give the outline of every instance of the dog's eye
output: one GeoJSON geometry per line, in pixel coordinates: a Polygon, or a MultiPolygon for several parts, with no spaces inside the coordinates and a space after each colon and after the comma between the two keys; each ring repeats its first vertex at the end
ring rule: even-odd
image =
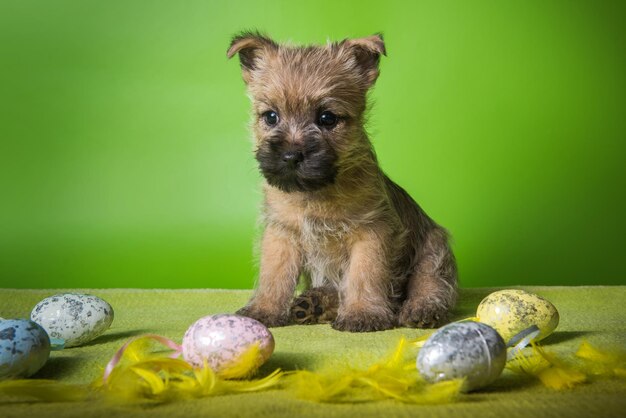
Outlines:
{"type": "Polygon", "coordinates": [[[339,117],[335,114],[329,111],[323,111],[319,116],[318,121],[318,125],[329,128],[334,127],[337,123],[339,119],[339,117]]]}
{"type": "Polygon", "coordinates": [[[267,111],[262,114],[262,117],[266,124],[270,125],[271,126],[276,125],[278,121],[278,114],[274,111],[267,111]]]}

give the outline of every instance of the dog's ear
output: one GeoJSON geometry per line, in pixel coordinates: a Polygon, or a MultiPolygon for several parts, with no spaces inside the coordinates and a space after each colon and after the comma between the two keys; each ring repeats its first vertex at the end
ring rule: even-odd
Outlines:
{"type": "Polygon", "coordinates": [[[268,37],[256,32],[243,32],[233,37],[226,56],[231,59],[238,52],[244,80],[248,84],[251,77],[251,73],[255,68],[260,57],[267,51],[274,51],[278,49],[278,45],[268,37]]]}
{"type": "Polygon", "coordinates": [[[376,80],[379,74],[379,63],[381,55],[386,55],[385,45],[383,39],[382,34],[376,34],[368,37],[355,39],[348,39],[343,41],[342,45],[349,50],[354,57],[357,64],[358,69],[364,77],[365,83],[368,88],[372,86],[376,80]]]}

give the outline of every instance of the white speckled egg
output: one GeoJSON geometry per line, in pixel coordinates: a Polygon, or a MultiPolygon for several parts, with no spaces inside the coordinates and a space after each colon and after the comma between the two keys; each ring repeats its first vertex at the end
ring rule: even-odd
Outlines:
{"type": "Polygon", "coordinates": [[[247,317],[229,314],[220,314],[201,318],[188,328],[184,336],[182,346],[184,359],[195,367],[203,367],[204,361],[217,373],[225,377],[244,377],[252,373],[270,357],[274,349],[274,339],[268,328],[258,321],[247,317]],[[244,353],[250,349],[254,344],[258,344],[259,350],[258,357],[248,369],[236,367],[238,361],[244,353]]]}
{"type": "Polygon", "coordinates": [[[497,379],[505,366],[507,353],[505,343],[499,334],[491,327],[481,323],[468,321],[448,324],[438,330],[428,339],[419,352],[417,360],[417,368],[424,379],[432,383],[449,380],[464,378],[463,391],[469,391],[481,388],[491,383],[497,379]]]}
{"type": "Polygon", "coordinates": [[[113,321],[114,315],[112,307],[104,300],[95,296],[83,294],[65,293],[48,297],[39,302],[33,309],[31,313],[31,319],[43,327],[48,333],[51,338],[59,338],[65,340],[65,347],[72,347],[84,344],[94,339],[107,330],[113,321]]]}
{"type": "Polygon", "coordinates": [[[538,295],[521,290],[509,289],[495,292],[490,294],[482,300],[478,307],[476,316],[480,322],[490,325],[498,331],[505,341],[509,341],[515,335],[533,325],[537,326],[540,332],[534,341],[539,341],[552,333],[559,323],[559,314],[553,304],[538,295]]]}
{"type": "Polygon", "coordinates": [[[23,378],[31,376],[41,369],[48,359],[50,354],[50,342],[49,337],[45,330],[36,323],[25,319],[16,319],[12,320],[0,320],[0,379],[17,378],[23,378]]]}

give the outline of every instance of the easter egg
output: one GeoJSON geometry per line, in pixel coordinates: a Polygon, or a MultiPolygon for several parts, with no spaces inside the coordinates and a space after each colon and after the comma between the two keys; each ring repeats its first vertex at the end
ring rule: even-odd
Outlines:
{"type": "Polygon", "coordinates": [[[31,376],[41,369],[48,359],[50,354],[50,341],[47,333],[41,326],[34,322],[24,319],[16,319],[12,320],[0,320],[0,379],[17,378],[23,378],[31,376]]]}
{"type": "Polygon", "coordinates": [[[552,333],[559,323],[559,314],[553,304],[538,295],[521,290],[510,289],[495,292],[490,294],[482,300],[478,307],[476,316],[480,322],[490,325],[498,331],[503,338],[507,342],[518,333],[534,325],[541,331],[534,341],[539,341],[552,333]]]}
{"type": "Polygon", "coordinates": [[[505,343],[499,334],[491,327],[481,323],[468,321],[449,324],[439,329],[428,339],[419,352],[417,360],[417,367],[421,376],[427,381],[433,383],[441,381],[464,378],[463,391],[469,391],[481,388],[491,383],[499,377],[505,365],[507,355],[505,343]]]}
{"type": "Polygon", "coordinates": [[[271,356],[274,349],[274,340],[270,331],[260,322],[248,317],[229,314],[220,314],[201,318],[189,327],[184,336],[182,344],[183,358],[189,363],[196,367],[202,367],[205,363],[218,374],[224,377],[243,377],[252,373],[271,356]],[[248,359],[249,367],[241,363],[243,358],[257,344],[256,358],[248,359]]]}
{"type": "Polygon", "coordinates": [[[108,329],[114,319],[114,313],[110,304],[98,297],[84,294],[66,293],[48,297],[39,302],[33,309],[31,313],[31,319],[43,327],[48,333],[51,338],[65,339],[65,347],[72,347],[84,344],[94,339],[108,329]]]}

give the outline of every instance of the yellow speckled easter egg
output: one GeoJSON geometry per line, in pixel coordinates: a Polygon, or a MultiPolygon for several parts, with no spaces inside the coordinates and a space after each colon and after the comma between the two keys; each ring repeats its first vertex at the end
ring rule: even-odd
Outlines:
{"type": "Polygon", "coordinates": [[[554,305],[545,299],[535,294],[520,290],[511,289],[493,292],[482,300],[477,309],[477,317],[479,321],[491,326],[498,331],[503,338],[507,342],[518,333],[533,325],[537,326],[541,332],[534,340],[539,341],[552,333],[559,323],[559,315],[554,305]]]}

